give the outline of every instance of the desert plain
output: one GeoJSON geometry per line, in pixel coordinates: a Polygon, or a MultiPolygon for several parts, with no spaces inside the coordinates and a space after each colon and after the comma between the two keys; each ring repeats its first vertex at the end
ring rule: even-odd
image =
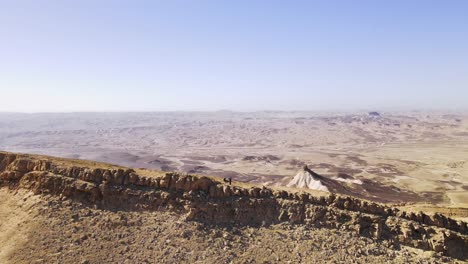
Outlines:
{"type": "Polygon", "coordinates": [[[319,261],[325,263],[388,263],[456,263],[466,261],[468,206],[468,113],[416,111],[408,112],[365,111],[340,113],[310,112],[218,112],[91,113],[0,114],[0,263],[310,263],[319,261]]]}
{"type": "Polygon", "coordinates": [[[249,112],[218,111],[214,112],[159,112],[137,113],[54,113],[34,114],[0,113],[0,149],[6,151],[49,155],[68,158],[93,160],[137,168],[145,168],[166,171],[179,171],[196,174],[231,177],[233,181],[260,184],[268,186],[286,186],[304,165],[327,178],[338,179],[341,183],[355,186],[357,191],[367,198],[381,202],[397,204],[409,207],[422,207],[426,210],[440,210],[455,217],[467,218],[468,195],[468,114],[464,112],[418,111],[400,112],[396,111],[314,112],[279,112],[275,111],[249,112]]]}

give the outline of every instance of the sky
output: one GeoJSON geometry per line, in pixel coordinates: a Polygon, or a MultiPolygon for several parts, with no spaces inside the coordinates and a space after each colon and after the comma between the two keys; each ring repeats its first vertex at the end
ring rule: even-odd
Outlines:
{"type": "Polygon", "coordinates": [[[292,1],[261,0],[211,1],[198,0],[144,1],[71,0],[15,1],[0,1],[0,111],[13,112],[138,111],[207,111],[224,110],[247,111],[270,110],[339,110],[395,108],[402,109],[468,109],[468,1],[395,0],[389,1],[360,0],[292,1]]]}

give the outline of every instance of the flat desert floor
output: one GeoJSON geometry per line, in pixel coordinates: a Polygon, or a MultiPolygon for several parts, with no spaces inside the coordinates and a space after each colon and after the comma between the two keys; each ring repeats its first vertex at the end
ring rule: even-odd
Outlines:
{"type": "Polygon", "coordinates": [[[36,114],[0,113],[0,150],[50,155],[69,158],[94,160],[132,167],[154,169],[166,171],[178,170],[190,173],[231,177],[234,181],[258,183],[274,186],[286,186],[304,165],[321,175],[363,188],[367,198],[417,209],[442,210],[449,215],[468,217],[468,122],[468,114],[459,112],[389,112],[371,113],[363,112],[341,113],[287,112],[262,112],[244,113],[222,111],[218,112],[96,113],[36,114]]]}

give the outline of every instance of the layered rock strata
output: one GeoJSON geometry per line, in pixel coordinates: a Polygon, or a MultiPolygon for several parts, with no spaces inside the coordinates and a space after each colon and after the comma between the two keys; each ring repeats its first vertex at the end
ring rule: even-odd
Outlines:
{"type": "Polygon", "coordinates": [[[356,198],[332,194],[325,196],[316,196],[306,193],[296,193],[262,187],[244,187],[226,184],[213,178],[177,173],[166,173],[152,177],[137,174],[133,169],[116,167],[115,169],[93,168],[63,165],[52,158],[32,158],[28,155],[0,152],[0,186],[7,186],[12,189],[23,188],[31,190],[35,193],[57,195],[95,205],[104,209],[110,208],[132,210],[172,210],[184,215],[187,220],[199,221],[211,225],[249,225],[254,226],[275,224],[285,222],[316,227],[335,228],[345,230],[378,240],[387,240],[397,245],[404,245],[426,250],[432,250],[454,258],[468,259],[468,228],[467,223],[454,220],[441,214],[428,215],[423,213],[410,213],[376,203],[356,198]]]}

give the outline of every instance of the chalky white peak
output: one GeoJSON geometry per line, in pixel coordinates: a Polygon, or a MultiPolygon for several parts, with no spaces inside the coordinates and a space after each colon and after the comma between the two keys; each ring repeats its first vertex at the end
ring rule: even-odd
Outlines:
{"type": "Polygon", "coordinates": [[[301,169],[291,181],[287,186],[289,187],[304,188],[305,188],[322,191],[329,192],[328,188],[317,178],[312,175],[309,171],[302,169],[301,169]]]}

